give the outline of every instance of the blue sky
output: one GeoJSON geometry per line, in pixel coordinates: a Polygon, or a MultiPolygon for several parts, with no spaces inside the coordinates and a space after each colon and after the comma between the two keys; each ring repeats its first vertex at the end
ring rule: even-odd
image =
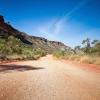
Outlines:
{"type": "Polygon", "coordinates": [[[44,37],[50,40],[55,40],[60,41],[68,45],[73,47],[73,46],[81,44],[81,41],[86,38],[88,37],[92,39],[100,39],[100,0],[0,0],[0,14],[4,16],[7,22],[8,20],[13,26],[21,31],[25,32],[31,35],[39,36],[44,37]]]}

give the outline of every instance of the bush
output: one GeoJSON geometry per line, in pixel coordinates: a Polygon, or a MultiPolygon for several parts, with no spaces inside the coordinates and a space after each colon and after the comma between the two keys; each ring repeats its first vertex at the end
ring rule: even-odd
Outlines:
{"type": "Polygon", "coordinates": [[[40,49],[33,49],[33,47],[28,45],[26,45],[18,39],[12,36],[11,36],[6,39],[4,39],[0,38],[0,53],[1,57],[0,55],[0,60],[20,60],[29,59],[27,60],[37,59],[42,56],[45,56],[46,54],[46,52],[40,49]]]}

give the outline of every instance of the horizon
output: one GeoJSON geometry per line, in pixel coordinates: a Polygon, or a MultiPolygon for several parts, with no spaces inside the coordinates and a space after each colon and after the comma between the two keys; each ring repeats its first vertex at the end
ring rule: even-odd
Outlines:
{"type": "Polygon", "coordinates": [[[5,19],[6,23],[8,20],[11,24],[13,26],[17,29],[26,33],[33,36],[43,37],[49,40],[58,41],[62,42],[68,46],[73,47],[77,45],[80,45],[83,39],[89,38],[93,40],[94,39],[100,39],[100,19],[99,21],[100,15],[100,10],[99,12],[100,6],[100,1],[98,0],[58,0],[60,1],[54,0],[33,0],[35,1],[29,0],[25,0],[27,1],[21,0],[9,0],[11,1],[5,0],[1,0],[0,7],[1,5],[0,11],[0,15],[3,15],[5,19]],[[19,5],[15,4],[18,3],[19,5]]]}

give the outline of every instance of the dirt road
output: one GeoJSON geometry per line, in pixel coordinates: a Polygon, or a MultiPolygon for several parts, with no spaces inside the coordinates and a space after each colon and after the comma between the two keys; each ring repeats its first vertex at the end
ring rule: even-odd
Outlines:
{"type": "Polygon", "coordinates": [[[46,56],[36,61],[28,61],[18,62],[0,65],[0,100],[100,100],[100,67],[97,68],[97,70],[94,70],[84,65],[83,66],[75,64],[71,64],[64,61],[57,60],[53,59],[51,55],[46,56]]]}

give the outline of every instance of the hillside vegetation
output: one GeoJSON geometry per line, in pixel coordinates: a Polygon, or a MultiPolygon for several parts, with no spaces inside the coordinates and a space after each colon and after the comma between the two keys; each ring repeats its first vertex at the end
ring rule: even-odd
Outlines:
{"type": "Polygon", "coordinates": [[[65,51],[59,51],[54,53],[53,55],[58,58],[63,59],[76,61],[81,63],[96,64],[100,65],[100,40],[94,40],[92,41],[88,38],[82,41],[82,45],[80,46],[76,46],[73,51],[74,51],[74,53],[70,53],[65,51]]]}
{"type": "Polygon", "coordinates": [[[10,36],[6,39],[4,39],[0,38],[0,60],[18,60],[33,59],[37,59],[42,56],[46,55],[46,54],[43,50],[39,49],[34,49],[30,46],[25,44],[22,42],[21,41],[21,40],[16,38],[12,36],[10,36]]]}

